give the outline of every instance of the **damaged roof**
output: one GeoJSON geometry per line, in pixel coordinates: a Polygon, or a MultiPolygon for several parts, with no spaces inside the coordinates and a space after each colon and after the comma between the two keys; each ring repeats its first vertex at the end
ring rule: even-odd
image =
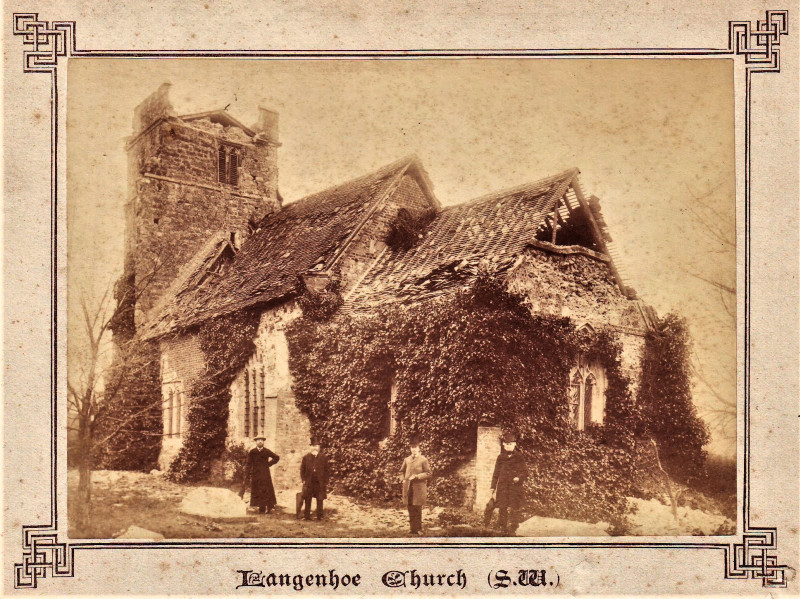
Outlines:
{"type": "MultiPolygon", "coordinates": [[[[424,189],[430,190],[430,183],[417,157],[409,156],[383,167],[372,173],[308,196],[266,216],[257,226],[256,231],[245,241],[228,266],[218,275],[205,278],[199,285],[191,284],[199,280],[196,272],[182,277],[183,283],[162,301],[162,306],[144,326],[142,335],[150,340],[178,329],[185,329],[205,320],[257,305],[274,301],[297,292],[299,276],[321,263],[327,267],[380,202],[393,190],[407,172],[416,176],[424,189]]],[[[211,243],[193,263],[200,266],[206,263],[216,245],[211,243]]]]}
{"type": "MultiPolygon", "coordinates": [[[[587,254],[608,262],[607,256],[577,246],[561,247],[536,241],[537,231],[555,210],[556,202],[566,194],[571,185],[577,185],[578,169],[571,169],[554,176],[511,189],[481,197],[464,204],[449,207],[442,210],[423,232],[420,241],[409,249],[387,248],[346,299],[345,310],[367,309],[383,303],[410,300],[416,301],[437,295],[446,289],[466,285],[484,265],[496,271],[508,270],[520,258],[524,250],[532,246],[551,246],[554,251],[572,251],[587,254]]],[[[600,237],[607,237],[604,228],[599,228],[600,237]]]]}

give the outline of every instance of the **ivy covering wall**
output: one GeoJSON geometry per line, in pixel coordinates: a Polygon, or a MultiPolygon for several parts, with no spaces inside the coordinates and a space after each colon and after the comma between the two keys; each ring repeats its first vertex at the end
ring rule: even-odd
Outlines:
{"type": "Polygon", "coordinates": [[[227,426],[231,395],[230,386],[235,377],[255,350],[254,340],[257,332],[260,312],[256,311],[243,311],[208,321],[200,325],[197,331],[205,363],[205,373],[190,384],[187,390],[190,402],[187,414],[188,430],[185,435],[181,449],[170,465],[168,476],[178,482],[202,480],[208,476],[215,461],[219,460],[226,448],[227,426]]]}
{"type": "Polygon", "coordinates": [[[531,469],[526,492],[531,512],[551,516],[594,520],[619,518],[625,511],[633,465],[634,405],[619,363],[620,345],[609,333],[579,333],[568,318],[532,314],[521,298],[508,293],[501,282],[486,274],[470,289],[408,307],[387,308],[367,316],[336,314],[328,320],[303,315],[286,329],[297,405],[310,419],[312,431],[328,448],[335,480],[343,491],[360,496],[386,498],[399,496],[398,470],[407,451],[409,434],[418,434],[436,475],[431,487],[433,499],[441,504],[460,503],[465,486],[454,472],[475,453],[477,426],[492,425],[516,432],[531,469]],[[602,362],[608,375],[606,424],[583,433],[572,428],[566,398],[570,369],[581,357],[602,362]],[[393,408],[397,429],[387,437],[387,413],[392,383],[397,389],[393,408]]]}
{"type": "Polygon", "coordinates": [[[113,396],[101,405],[93,425],[94,453],[93,460],[96,467],[107,469],[136,470],[148,472],[156,466],[161,445],[162,419],[161,407],[160,356],[157,344],[134,339],[118,344],[114,364],[110,370],[105,391],[113,396]]]}
{"type": "Polygon", "coordinates": [[[707,454],[704,448],[710,438],[708,427],[698,415],[692,397],[690,356],[691,350],[690,336],[685,320],[674,314],[669,314],[660,321],[657,329],[649,332],[646,336],[638,401],[642,419],[642,434],[654,438],[658,445],[660,458],[666,471],[674,478],[685,483],[698,482],[704,478],[707,454]]]}

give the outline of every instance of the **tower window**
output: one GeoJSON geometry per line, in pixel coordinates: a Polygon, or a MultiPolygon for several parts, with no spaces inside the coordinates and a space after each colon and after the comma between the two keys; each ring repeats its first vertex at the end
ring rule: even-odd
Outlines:
{"type": "Polygon", "coordinates": [[[218,182],[238,186],[239,176],[238,172],[239,170],[241,157],[239,148],[226,144],[220,143],[218,147],[218,182]]]}

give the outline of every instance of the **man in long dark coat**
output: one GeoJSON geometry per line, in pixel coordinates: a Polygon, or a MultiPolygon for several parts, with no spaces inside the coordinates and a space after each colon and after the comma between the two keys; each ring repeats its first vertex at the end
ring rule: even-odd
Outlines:
{"type": "Polygon", "coordinates": [[[300,471],[302,486],[302,499],[304,507],[304,520],[310,520],[311,499],[316,498],[316,520],[323,520],[323,507],[324,501],[327,497],[328,469],[327,457],[320,450],[320,444],[312,438],[309,451],[302,459],[300,471]]]}
{"type": "Polygon", "coordinates": [[[522,505],[523,497],[523,485],[528,475],[527,466],[524,458],[516,448],[516,436],[512,433],[505,433],[502,438],[502,449],[497,458],[492,479],[491,487],[495,501],[495,507],[499,508],[498,527],[504,532],[513,535],[519,524],[519,511],[522,505]]]}
{"type": "Polygon", "coordinates": [[[269,468],[280,461],[278,455],[264,447],[265,437],[255,436],[256,447],[249,452],[245,470],[244,479],[240,493],[240,497],[244,495],[248,481],[251,481],[251,492],[250,507],[258,507],[260,513],[271,513],[277,502],[269,468]]]}

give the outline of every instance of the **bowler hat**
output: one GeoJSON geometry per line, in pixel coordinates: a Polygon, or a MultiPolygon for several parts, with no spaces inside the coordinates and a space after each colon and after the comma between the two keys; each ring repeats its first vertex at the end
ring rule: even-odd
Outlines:
{"type": "Polygon", "coordinates": [[[513,432],[505,432],[502,437],[502,442],[505,443],[514,443],[517,441],[516,436],[513,432]]]}
{"type": "Polygon", "coordinates": [[[262,440],[266,440],[266,437],[262,435],[259,435],[254,437],[254,441],[262,440]]]}

